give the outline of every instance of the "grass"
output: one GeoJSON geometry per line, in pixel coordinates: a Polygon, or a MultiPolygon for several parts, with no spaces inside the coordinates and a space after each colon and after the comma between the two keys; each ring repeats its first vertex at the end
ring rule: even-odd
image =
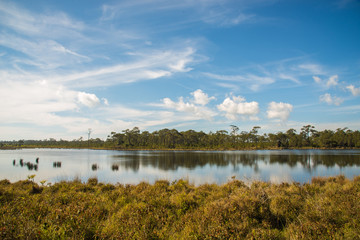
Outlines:
{"type": "Polygon", "coordinates": [[[342,176],[327,178],[314,178],[310,184],[287,183],[273,184],[266,182],[254,182],[249,186],[238,180],[233,180],[224,185],[206,184],[196,187],[183,179],[171,183],[165,180],[157,181],[154,185],[143,182],[136,185],[116,185],[99,183],[96,179],[89,179],[86,184],[76,180],[69,182],[60,182],[50,186],[39,186],[30,179],[13,183],[6,180],[0,181],[0,239],[360,239],[360,176],[350,180],[342,176]]]}

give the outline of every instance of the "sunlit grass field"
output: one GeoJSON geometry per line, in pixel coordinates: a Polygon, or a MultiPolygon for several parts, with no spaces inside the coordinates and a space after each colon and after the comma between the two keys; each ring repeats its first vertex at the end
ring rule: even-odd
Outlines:
{"type": "Polygon", "coordinates": [[[223,185],[209,184],[195,186],[184,180],[179,180],[171,183],[164,180],[151,184],[145,182],[135,185],[115,185],[98,183],[97,179],[89,179],[86,184],[78,180],[47,185],[43,182],[39,186],[30,179],[13,183],[6,180],[0,181],[0,239],[360,239],[360,175],[351,180],[341,176],[326,178],[314,178],[310,184],[285,183],[281,184],[274,184],[266,182],[254,182],[249,185],[237,180],[233,180],[223,185]]]}

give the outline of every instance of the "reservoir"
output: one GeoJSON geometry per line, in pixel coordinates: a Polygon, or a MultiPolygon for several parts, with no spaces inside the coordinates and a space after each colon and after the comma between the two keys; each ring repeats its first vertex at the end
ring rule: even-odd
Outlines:
{"type": "Polygon", "coordinates": [[[105,183],[136,184],[143,181],[153,183],[157,180],[165,179],[171,182],[181,179],[185,179],[194,184],[199,185],[208,183],[223,184],[234,178],[247,182],[259,180],[277,183],[286,182],[294,182],[305,183],[310,182],[312,177],[323,176],[335,176],[341,174],[351,179],[355,176],[360,175],[360,150],[268,150],[246,151],[127,151],[105,150],[71,149],[20,149],[16,150],[0,150],[0,179],[7,179],[13,182],[27,179],[30,175],[35,175],[34,179],[37,183],[46,179],[46,183],[53,183],[61,181],[70,181],[76,179],[86,182],[88,178],[97,177],[99,181],[105,183]]]}

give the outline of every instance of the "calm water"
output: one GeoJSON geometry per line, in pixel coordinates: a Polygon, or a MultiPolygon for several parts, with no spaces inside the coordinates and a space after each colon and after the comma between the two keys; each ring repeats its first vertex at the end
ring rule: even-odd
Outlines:
{"type": "Polygon", "coordinates": [[[27,176],[35,174],[35,181],[46,180],[53,183],[63,180],[71,180],[75,178],[79,178],[84,181],[91,177],[97,177],[101,182],[112,183],[124,183],[134,184],[144,181],[152,183],[160,179],[165,179],[172,181],[182,178],[187,179],[192,183],[199,185],[205,183],[213,183],[222,184],[230,180],[232,176],[245,181],[259,180],[275,182],[289,182],[294,181],[302,183],[310,181],[313,176],[332,176],[342,174],[349,178],[360,175],[360,150],[285,150],[279,151],[275,150],[247,151],[120,151],[96,150],[42,149],[25,149],[21,150],[0,150],[0,179],[8,179],[12,182],[27,179],[27,176]],[[38,163],[35,158],[39,158],[38,163]]]}

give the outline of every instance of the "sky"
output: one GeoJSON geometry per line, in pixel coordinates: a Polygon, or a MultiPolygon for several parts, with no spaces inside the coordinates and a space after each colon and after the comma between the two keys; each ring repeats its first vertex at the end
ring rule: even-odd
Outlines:
{"type": "Polygon", "coordinates": [[[92,129],[91,137],[105,139],[110,133],[139,127],[141,131],[155,131],[165,128],[185,131],[190,129],[207,132],[222,130],[230,131],[230,125],[237,125],[240,131],[250,131],[253,126],[261,126],[259,133],[274,133],[294,128],[299,132],[302,126],[312,124],[317,130],[345,128],[360,130],[360,0],[197,0],[170,1],[166,0],[74,1],[36,0],[0,0],[0,140],[43,139],[50,138],[72,140],[87,136],[88,128],[92,129]]]}

